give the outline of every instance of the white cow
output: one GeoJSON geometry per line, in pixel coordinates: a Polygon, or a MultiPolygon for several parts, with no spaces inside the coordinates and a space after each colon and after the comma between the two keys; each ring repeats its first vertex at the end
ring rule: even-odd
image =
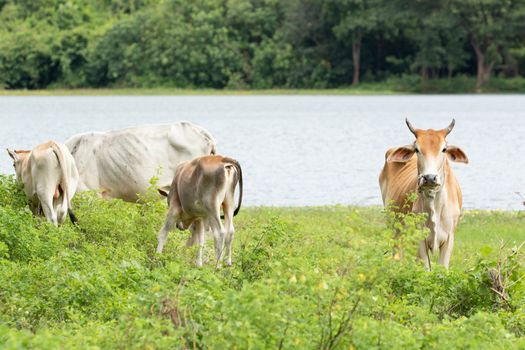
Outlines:
{"type": "Polygon", "coordinates": [[[118,198],[131,202],[136,202],[139,198],[137,194],[145,194],[150,184],[151,177],[159,176],[157,186],[162,189],[169,190],[177,165],[184,161],[190,160],[199,156],[215,154],[216,150],[215,140],[205,129],[188,122],[181,122],[168,124],[147,125],[106,132],[93,132],[76,135],[65,142],[76,161],[80,176],[79,191],[92,190],[100,190],[103,197],[118,198]]]}
{"type": "Polygon", "coordinates": [[[35,214],[39,214],[39,205],[40,205],[48,221],[56,225],[64,223],[67,213],[73,223],[77,221],[71,209],[71,201],[76,191],[79,177],[74,158],[73,158],[65,145],[54,141],[50,141],[36,146],[33,150],[29,151],[15,150],[16,151],[7,150],[12,159],[13,159],[17,180],[23,184],[25,193],[30,199],[32,203],[32,209],[35,214]]]}

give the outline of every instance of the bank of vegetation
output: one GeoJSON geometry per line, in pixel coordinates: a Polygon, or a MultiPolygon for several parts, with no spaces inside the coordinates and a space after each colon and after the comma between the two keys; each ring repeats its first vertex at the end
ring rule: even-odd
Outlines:
{"type": "Polygon", "coordinates": [[[0,88],[11,89],[82,88],[128,88],[147,87],[233,89],[312,88],[322,89],[355,86],[364,83],[363,91],[386,90],[406,92],[424,92],[525,91],[525,3],[520,0],[427,0],[415,1],[393,0],[160,0],[0,0],[0,88]]]}
{"type": "MultiPolygon", "coordinates": [[[[57,228],[31,215],[22,192],[12,177],[0,176],[0,347],[7,349],[95,348],[106,349],[173,349],[181,348],[294,349],[521,349],[525,347],[525,279],[524,256],[519,244],[525,235],[524,214],[517,212],[470,211],[466,213],[459,228],[451,269],[447,271],[434,265],[429,273],[413,260],[416,241],[425,235],[419,224],[421,218],[410,215],[402,223],[394,217],[386,215],[379,209],[338,206],[313,208],[243,208],[236,221],[234,267],[215,269],[213,262],[200,269],[193,266],[195,251],[184,246],[188,233],[173,232],[162,256],[155,255],[156,234],[164,218],[165,202],[145,196],[143,203],[135,205],[117,200],[102,200],[90,193],[78,195],[73,201],[80,224],[57,228]],[[403,258],[396,259],[391,255],[393,229],[402,231],[403,258]]],[[[212,258],[212,242],[208,242],[207,257],[212,258]]]]}

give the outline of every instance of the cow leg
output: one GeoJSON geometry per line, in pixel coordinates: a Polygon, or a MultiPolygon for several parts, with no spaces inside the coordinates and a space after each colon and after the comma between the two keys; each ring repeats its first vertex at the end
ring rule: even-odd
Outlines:
{"type": "Polygon", "coordinates": [[[156,251],[158,253],[162,253],[163,248],[167,240],[168,233],[172,230],[176,223],[178,216],[178,210],[175,210],[170,208],[167,215],[166,220],[164,225],[157,236],[158,244],[156,251]]]}
{"type": "Polygon", "coordinates": [[[40,201],[41,203],[42,209],[47,220],[51,223],[56,226],[58,226],[57,214],[56,213],[53,206],[53,200],[51,196],[51,198],[47,198],[44,196],[39,196],[40,201]]]}
{"type": "Polygon", "coordinates": [[[426,240],[422,240],[420,243],[418,251],[418,257],[424,265],[428,271],[430,268],[430,256],[428,255],[429,251],[428,252],[426,240]]]}
{"type": "Polygon", "coordinates": [[[220,212],[218,209],[210,218],[210,226],[212,230],[214,237],[214,244],[216,255],[216,261],[218,264],[221,259],[224,248],[224,244],[225,232],[224,227],[220,219],[220,212]]]}
{"type": "Polygon", "coordinates": [[[57,220],[60,225],[64,223],[67,217],[67,210],[61,209],[60,208],[57,212],[57,220]]]}
{"type": "Polygon", "coordinates": [[[35,216],[41,216],[43,213],[42,206],[39,199],[34,197],[30,200],[29,207],[30,205],[30,209],[35,216]]]}
{"type": "Polygon", "coordinates": [[[198,235],[196,233],[197,231],[195,226],[197,221],[195,221],[190,225],[189,229],[191,233],[191,236],[187,239],[186,244],[187,247],[191,247],[192,246],[196,243],[198,243],[198,239],[199,239],[198,235]]]}
{"type": "Polygon", "coordinates": [[[199,249],[196,264],[200,268],[203,264],[203,255],[205,239],[204,234],[204,224],[202,220],[196,220],[193,224],[190,229],[193,237],[194,237],[194,242],[197,241],[199,245],[199,249]]]}
{"type": "Polygon", "coordinates": [[[232,266],[232,244],[234,236],[235,229],[233,223],[233,212],[234,210],[232,204],[233,200],[223,203],[223,209],[225,220],[226,236],[225,240],[226,256],[226,262],[227,266],[232,266]]]}
{"type": "Polygon", "coordinates": [[[433,197],[429,199],[425,197],[424,206],[425,212],[428,213],[427,224],[430,231],[429,235],[426,239],[421,241],[419,247],[418,252],[418,256],[421,260],[427,269],[427,270],[431,270],[431,265],[429,253],[437,251],[439,235],[439,229],[437,223],[437,216],[435,206],[435,202],[433,197]]]}
{"type": "Polygon", "coordinates": [[[68,204],[67,199],[64,193],[62,193],[61,197],[59,197],[56,201],[56,205],[57,219],[59,224],[63,224],[65,221],[67,217],[67,212],[68,204]]]}
{"type": "Polygon", "coordinates": [[[453,250],[454,240],[454,234],[452,233],[453,234],[448,234],[448,240],[444,242],[440,248],[440,256],[438,262],[438,263],[442,265],[446,268],[448,269],[452,251],[453,250]]]}

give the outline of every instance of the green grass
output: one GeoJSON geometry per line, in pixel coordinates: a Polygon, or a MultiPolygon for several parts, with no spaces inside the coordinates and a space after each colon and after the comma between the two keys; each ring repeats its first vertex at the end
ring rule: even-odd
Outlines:
{"type": "Polygon", "coordinates": [[[459,252],[459,256],[472,256],[479,252],[484,247],[491,247],[496,254],[501,242],[506,242],[511,245],[515,245],[525,241],[525,213],[520,212],[516,213],[501,211],[480,211],[474,210],[472,211],[467,211],[460,224],[457,235],[457,242],[455,252],[459,252]]]}
{"type": "Polygon", "coordinates": [[[358,88],[334,89],[265,89],[261,90],[257,89],[250,90],[220,89],[189,89],[167,88],[115,88],[93,89],[58,89],[36,90],[0,90],[0,96],[104,96],[108,95],[137,96],[141,95],[148,96],[152,95],[163,96],[210,95],[353,95],[376,94],[392,94],[397,92],[387,89],[383,89],[379,87],[378,89],[358,88]]]}
{"type": "MultiPolygon", "coordinates": [[[[0,347],[14,349],[34,348],[167,349],[179,348],[244,349],[330,349],[519,349],[525,347],[525,290],[523,256],[514,254],[503,268],[509,272],[508,302],[501,301],[491,289],[488,273],[495,266],[500,253],[507,254],[525,238],[525,216],[518,212],[471,211],[465,214],[459,228],[450,271],[435,266],[430,273],[414,261],[415,241],[425,234],[419,230],[406,240],[404,260],[394,260],[389,252],[394,242],[381,208],[343,206],[292,208],[253,207],[242,209],[235,221],[234,267],[216,269],[211,260],[202,268],[194,268],[195,248],[185,248],[186,232],[172,232],[162,256],[155,255],[156,235],[162,224],[166,210],[164,201],[149,200],[138,206],[117,200],[104,201],[89,193],[75,196],[74,203],[80,226],[66,225],[56,228],[31,215],[26,208],[26,199],[12,178],[0,176],[0,347]],[[507,247],[499,251],[500,240],[507,242],[507,247]]],[[[207,242],[207,259],[212,260],[211,242],[207,242]]]]}
{"type": "Polygon", "coordinates": [[[148,88],[141,87],[129,88],[120,87],[96,89],[84,88],[77,89],[57,88],[52,88],[41,90],[0,90],[0,96],[108,96],[129,95],[133,96],[146,95],[176,96],[195,95],[380,95],[403,94],[460,94],[483,93],[525,93],[525,78],[518,77],[510,79],[494,78],[485,86],[481,90],[477,90],[475,78],[463,76],[459,76],[452,79],[434,79],[422,81],[420,76],[393,77],[384,82],[368,83],[362,83],[357,86],[321,89],[295,89],[287,88],[265,89],[202,89],[162,87],[148,88]]]}

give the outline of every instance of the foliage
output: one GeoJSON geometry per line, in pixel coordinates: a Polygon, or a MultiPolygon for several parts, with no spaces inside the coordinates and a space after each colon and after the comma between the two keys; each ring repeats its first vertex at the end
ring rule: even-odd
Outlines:
{"type": "MultiPolygon", "coordinates": [[[[414,192],[408,195],[403,206],[399,207],[393,202],[388,205],[385,210],[387,221],[386,239],[391,241],[392,251],[395,259],[401,259],[405,257],[405,250],[408,248],[413,248],[417,247],[420,241],[426,239],[429,230],[424,225],[427,220],[427,214],[421,213],[413,213],[412,208],[414,203],[417,199],[417,193],[414,192]]],[[[414,257],[415,251],[411,251],[410,255],[414,257]]]]}
{"type": "Polygon", "coordinates": [[[193,265],[195,250],[184,246],[188,232],[172,232],[163,255],[155,255],[156,235],[163,222],[166,205],[152,195],[145,196],[138,205],[117,200],[102,200],[92,193],[76,194],[73,205],[79,220],[78,227],[69,223],[57,228],[29,213],[25,196],[12,177],[0,176],[0,347],[9,349],[98,348],[162,349],[181,348],[284,348],[341,349],[356,348],[387,349],[490,348],[521,349],[525,344],[525,314],[522,307],[525,297],[525,284],[522,255],[513,253],[512,246],[525,234],[522,214],[499,212],[469,212],[464,217],[457,234],[457,245],[448,271],[438,267],[428,272],[409,256],[408,241],[406,258],[398,261],[386,253],[392,242],[385,238],[385,215],[377,208],[328,207],[316,208],[247,208],[236,217],[236,238],[234,242],[234,267],[217,267],[212,263],[212,242],[207,242],[206,253],[210,262],[200,269],[193,265]],[[503,260],[502,271],[508,271],[506,289],[507,301],[502,303],[491,282],[490,273],[503,260]],[[498,248],[500,238],[510,243],[501,252],[498,248]]]}
{"type": "Polygon", "coordinates": [[[23,30],[7,36],[2,36],[0,42],[0,84],[8,88],[43,88],[49,85],[57,77],[57,63],[53,58],[51,50],[50,37],[46,35],[36,36],[29,29],[21,29],[23,30]]]}
{"type": "MultiPolygon", "coordinates": [[[[198,0],[194,1],[172,0],[0,0],[0,87],[8,89],[131,87],[221,88],[331,88],[401,79],[405,76],[418,74],[423,82],[441,78],[468,77],[468,90],[485,89],[492,92],[498,84],[490,86],[494,76],[502,79],[522,77],[524,73],[525,5],[522,0],[465,0],[443,1],[423,0],[410,2],[399,0],[198,0]]],[[[426,91],[426,84],[419,84],[409,90],[426,91]]],[[[521,89],[521,85],[510,84],[502,89],[521,89]]]]}

